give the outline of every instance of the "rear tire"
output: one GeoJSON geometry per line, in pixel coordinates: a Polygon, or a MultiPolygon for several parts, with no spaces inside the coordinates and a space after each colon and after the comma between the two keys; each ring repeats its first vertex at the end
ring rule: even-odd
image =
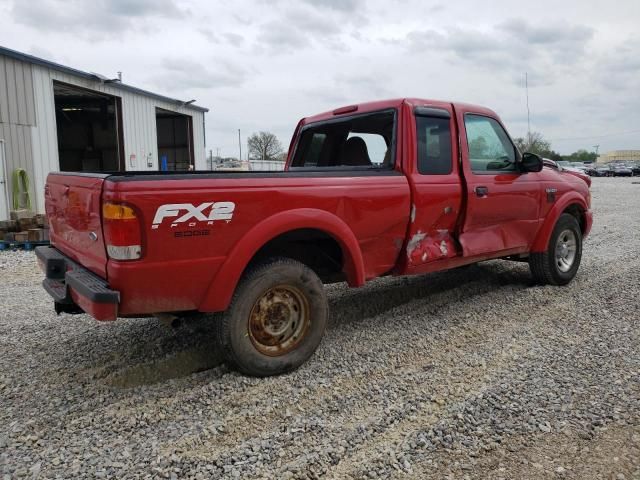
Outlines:
{"type": "Polygon", "coordinates": [[[546,252],[531,253],[529,257],[529,264],[531,272],[536,282],[543,284],[560,285],[565,285],[573,280],[579,268],[582,252],[582,235],[580,227],[575,217],[569,214],[562,214],[559,218],[550,237],[546,252]]]}
{"type": "Polygon", "coordinates": [[[217,341],[226,363],[231,367],[247,375],[262,377],[282,374],[296,369],[311,357],[321,342],[327,324],[328,304],[323,284],[315,272],[300,262],[287,258],[272,258],[251,268],[243,275],[229,307],[217,324],[217,341]]]}

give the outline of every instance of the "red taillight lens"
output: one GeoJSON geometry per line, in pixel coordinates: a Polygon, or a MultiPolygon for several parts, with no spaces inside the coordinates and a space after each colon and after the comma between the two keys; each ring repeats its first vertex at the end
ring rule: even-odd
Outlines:
{"type": "Polygon", "coordinates": [[[133,260],[141,258],[142,250],[142,240],[140,223],[135,211],[132,207],[122,204],[108,202],[103,204],[102,212],[103,214],[103,225],[104,235],[107,252],[110,258],[117,260],[133,260]]]}

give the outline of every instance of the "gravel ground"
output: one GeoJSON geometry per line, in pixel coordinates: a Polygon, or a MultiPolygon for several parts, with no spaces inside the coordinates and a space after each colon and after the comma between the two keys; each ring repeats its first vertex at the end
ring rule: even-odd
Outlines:
{"type": "Polygon", "coordinates": [[[230,372],[207,346],[211,336],[211,321],[191,319],[176,329],[150,319],[120,320],[114,323],[98,323],[85,316],[54,316],[51,302],[39,285],[41,276],[31,252],[0,252],[0,474],[5,478],[402,478],[514,478],[639,479],[640,473],[640,186],[627,179],[595,178],[592,190],[596,220],[577,279],[566,288],[534,286],[525,264],[498,261],[422,277],[381,279],[353,291],[340,284],[329,288],[332,316],[327,336],[316,355],[297,372],[276,378],[252,379],[230,372]]]}

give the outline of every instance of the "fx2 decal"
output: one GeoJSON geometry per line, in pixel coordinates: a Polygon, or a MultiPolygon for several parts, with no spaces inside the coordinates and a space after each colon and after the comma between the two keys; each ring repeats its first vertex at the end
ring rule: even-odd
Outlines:
{"type": "Polygon", "coordinates": [[[161,205],[157,210],[151,228],[156,230],[162,224],[165,219],[170,219],[171,228],[184,224],[190,227],[195,227],[200,222],[205,222],[205,225],[213,225],[214,221],[219,220],[231,221],[235,208],[235,202],[204,202],[199,205],[195,205],[186,203],[180,204],[169,204],[161,205]]]}

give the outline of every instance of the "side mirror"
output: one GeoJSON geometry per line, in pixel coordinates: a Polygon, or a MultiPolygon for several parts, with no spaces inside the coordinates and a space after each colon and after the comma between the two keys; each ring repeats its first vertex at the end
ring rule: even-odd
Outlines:
{"type": "Polygon", "coordinates": [[[543,167],[543,159],[539,155],[532,153],[526,152],[522,154],[522,158],[520,163],[522,171],[527,172],[540,172],[543,167]]]}

